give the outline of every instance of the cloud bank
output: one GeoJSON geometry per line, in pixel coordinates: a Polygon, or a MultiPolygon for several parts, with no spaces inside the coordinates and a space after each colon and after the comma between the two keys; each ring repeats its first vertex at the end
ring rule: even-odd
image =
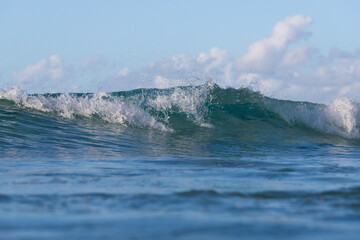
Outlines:
{"type": "Polygon", "coordinates": [[[310,16],[304,15],[289,16],[275,24],[267,38],[261,39],[250,44],[247,51],[244,55],[236,57],[232,56],[225,50],[215,47],[211,48],[208,52],[192,55],[179,54],[166,60],[155,62],[140,69],[130,69],[125,66],[114,70],[109,68],[109,62],[100,55],[86,58],[80,63],[80,67],[72,66],[64,66],[61,59],[57,54],[28,66],[22,70],[14,72],[14,80],[20,87],[33,90],[35,86],[50,86],[43,91],[60,91],[62,83],[72,79],[70,85],[75,83],[79,77],[87,74],[92,76],[95,68],[103,74],[90,86],[81,88],[87,91],[95,91],[99,89],[106,91],[116,91],[147,87],[166,88],[179,85],[200,84],[210,80],[223,87],[250,87],[268,96],[285,99],[321,102],[327,103],[335,98],[345,96],[360,101],[360,50],[353,52],[345,52],[338,49],[333,49],[326,55],[321,54],[318,50],[305,43],[312,34],[306,30],[313,20],[310,16]],[[98,69],[108,69],[102,72],[98,69]]]}
{"type": "Polygon", "coordinates": [[[66,77],[68,71],[64,66],[62,60],[59,55],[56,54],[49,57],[49,59],[43,59],[38,62],[34,64],[28,65],[25,69],[13,72],[13,77],[16,83],[21,86],[25,88],[29,88],[36,87],[49,83],[53,82],[60,81],[66,77]]]}

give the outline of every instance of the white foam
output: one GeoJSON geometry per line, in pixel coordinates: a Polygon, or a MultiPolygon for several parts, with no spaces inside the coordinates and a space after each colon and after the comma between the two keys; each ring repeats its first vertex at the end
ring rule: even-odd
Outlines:
{"type": "Polygon", "coordinates": [[[111,123],[118,123],[122,125],[135,125],[135,126],[152,128],[162,130],[171,130],[162,123],[158,121],[152,116],[141,108],[136,102],[130,101],[126,101],[120,97],[115,97],[103,92],[99,92],[92,95],[84,95],[80,97],[66,93],[62,94],[56,97],[52,96],[36,95],[30,95],[23,91],[21,91],[17,88],[12,88],[7,91],[0,91],[0,99],[5,99],[13,101],[20,107],[24,108],[28,108],[44,112],[55,113],[62,117],[70,119],[79,116],[92,117],[93,115],[97,115],[104,120],[111,123]]]}
{"type": "MultiPolygon", "coordinates": [[[[44,112],[53,113],[65,118],[73,118],[81,116],[90,118],[96,116],[110,123],[116,123],[127,126],[131,125],[168,131],[172,131],[168,123],[172,113],[178,113],[185,114],[189,121],[203,127],[212,128],[211,124],[207,122],[206,118],[209,114],[209,109],[206,102],[211,102],[211,90],[213,86],[211,84],[194,87],[179,87],[172,89],[161,90],[152,92],[148,95],[136,94],[131,97],[114,96],[104,92],[99,92],[92,94],[77,95],[66,93],[51,96],[47,95],[30,95],[16,88],[12,88],[6,91],[0,91],[0,99],[6,99],[15,102],[19,107],[32,109],[44,112]],[[163,114],[153,114],[149,114],[154,110],[163,114]]],[[[317,104],[302,102],[296,102],[268,99],[266,103],[268,107],[277,113],[285,120],[291,124],[303,124],[318,131],[330,134],[335,134],[348,139],[360,139],[360,105],[357,103],[347,98],[337,98],[328,105],[317,104]]]]}
{"type": "Polygon", "coordinates": [[[211,127],[211,124],[207,123],[204,118],[206,115],[208,110],[206,106],[206,101],[209,101],[208,97],[210,97],[209,92],[213,86],[209,84],[198,87],[182,88],[174,88],[174,91],[169,94],[163,94],[159,95],[153,99],[150,99],[149,104],[158,111],[165,113],[171,113],[173,110],[173,108],[178,108],[178,111],[186,114],[187,118],[191,120],[196,124],[203,127],[211,127]]]}
{"type": "Polygon", "coordinates": [[[142,93],[131,97],[111,96],[113,95],[103,92],[99,92],[92,94],[80,95],[65,93],[57,95],[31,95],[14,87],[6,91],[0,91],[0,99],[5,99],[13,101],[21,108],[27,108],[44,112],[54,113],[62,117],[70,119],[81,116],[90,118],[95,115],[108,122],[113,123],[118,123],[122,125],[132,125],[157,129],[162,130],[172,131],[167,125],[171,113],[175,111],[185,114],[188,119],[198,125],[204,127],[211,127],[211,124],[207,123],[204,118],[207,113],[206,101],[208,101],[209,93],[213,85],[209,84],[196,87],[176,88],[163,91],[155,91],[156,95],[151,95],[143,96],[142,93]],[[166,117],[162,118],[152,116],[148,111],[149,107],[150,108],[162,113],[166,117]]]}
{"type": "Polygon", "coordinates": [[[307,103],[299,103],[293,102],[290,104],[271,104],[271,108],[281,115],[283,119],[292,124],[301,122],[307,126],[322,132],[330,134],[335,134],[348,139],[360,139],[359,125],[360,114],[359,109],[359,104],[347,98],[337,98],[328,105],[324,105],[307,103]]]}

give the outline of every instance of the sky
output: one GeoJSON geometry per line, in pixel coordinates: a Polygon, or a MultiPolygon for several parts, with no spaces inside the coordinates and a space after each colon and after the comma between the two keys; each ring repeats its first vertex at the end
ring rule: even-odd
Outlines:
{"type": "Polygon", "coordinates": [[[251,87],[269,96],[287,99],[326,102],[339,97],[348,97],[360,103],[360,0],[345,0],[261,1],[257,0],[247,1],[215,1],[207,0],[159,1],[155,0],[149,1],[86,1],[0,0],[0,90],[15,86],[30,93],[55,92],[69,92],[110,91],[127,90],[142,87],[168,87],[192,83],[198,84],[210,80],[224,87],[251,87]]]}

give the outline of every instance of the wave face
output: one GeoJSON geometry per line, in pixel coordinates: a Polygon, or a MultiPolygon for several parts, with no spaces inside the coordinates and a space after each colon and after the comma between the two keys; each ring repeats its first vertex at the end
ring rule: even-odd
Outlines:
{"type": "Polygon", "coordinates": [[[254,155],[266,155],[275,150],[297,154],[303,154],[304,146],[312,148],[322,144],[359,145],[359,105],[345,98],[336,99],[329,105],[279,100],[270,98],[246,88],[241,89],[221,88],[216,85],[206,84],[207,85],[180,87],[165,89],[139,89],[131,91],[117,92],[37,94],[28,94],[15,88],[0,93],[0,154],[9,157],[38,156],[51,157],[102,156],[134,155],[149,156],[195,156],[216,156],[224,154],[235,157],[254,155]]]}
{"type": "MultiPolygon", "coordinates": [[[[35,114],[39,114],[47,118],[59,117],[63,119],[83,119],[100,121],[128,127],[159,130],[180,133],[189,129],[206,128],[221,130],[242,129],[250,131],[254,128],[263,131],[285,131],[295,130],[312,131],[322,134],[336,135],[348,139],[360,139],[359,126],[360,115],[359,104],[346,98],[335,99],[330,105],[272,99],[246,88],[238,89],[229,88],[223,89],[215,85],[209,84],[200,86],[179,87],[167,89],[140,89],[131,91],[106,93],[104,92],[84,93],[35,94],[31,95],[16,88],[0,92],[0,106],[2,111],[13,110],[35,114]]],[[[3,112],[1,119],[5,116],[3,112]]]]}
{"type": "Polygon", "coordinates": [[[216,85],[207,84],[199,86],[190,86],[165,89],[140,89],[123,92],[28,94],[15,88],[0,93],[0,235],[7,239],[38,238],[65,239],[93,239],[123,236],[127,239],[214,239],[222,238],[237,239],[241,236],[259,238],[287,239],[293,236],[299,239],[320,238],[344,238],[344,233],[348,234],[348,239],[355,239],[359,234],[360,165],[359,104],[344,98],[335,99],[330,105],[279,100],[267,97],[248,89],[221,88],[216,85]]]}

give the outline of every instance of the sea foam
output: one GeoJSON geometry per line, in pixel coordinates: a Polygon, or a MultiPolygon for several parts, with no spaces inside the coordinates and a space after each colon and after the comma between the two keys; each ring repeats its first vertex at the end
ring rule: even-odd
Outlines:
{"type": "Polygon", "coordinates": [[[92,94],[78,96],[75,94],[66,93],[53,95],[30,95],[23,91],[21,91],[17,88],[13,88],[9,90],[0,92],[0,99],[4,99],[12,101],[22,108],[26,108],[48,113],[54,113],[62,117],[71,119],[77,116],[90,117],[96,115],[105,121],[112,123],[117,123],[123,125],[134,125],[142,127],[152,128],[162,130],[169,130],[166,126],[157,120],[147,112],[131,101],[126,101],[120,97],[114,97],[107,93],[103,92],[99,92],[92,94]]]}
{"type": "Polygon", "coordinates": [[[134,126],[169,131],[173,131],[167,124],[171,114],[175,112],[179,112],[186,115],[189,120],[200,126],[208,127],[212,126],[204,121],[207,109],[205,106],[212,85],[205,85],[200,87],[180,88],[176,88],[165,90],[161,90],[154,92],[141,92],[128,96],[123,96],[116,93],[111,93],[99,92],[87,94],[74,94],[70,93],[52,94],[29,94],[15,87],[5,91],[0,91],[0,99],[13,101],[19,108],[35,110],[46,113],[52,113],[64,118],[72,119],[78,117],[85,117],[90,118],[96,116],[107,122],[120,124],[126,126],[134,126]],[[162,113],[151,115],[155,112],[162,113]]]}
{"type": "Polygon", "coordinates": [[[270,105],[271,108],[281,116],[285,120],[291,124],[301,124],[324,133],[338,135],[345,138],[352,139],[360,139],[359,122],[360,117],[359,112],[359,104],[347,98],[336,98],[328,105],[308,103],[306,102],[276,101],[275,105],[273,101],[270,105]]]}

